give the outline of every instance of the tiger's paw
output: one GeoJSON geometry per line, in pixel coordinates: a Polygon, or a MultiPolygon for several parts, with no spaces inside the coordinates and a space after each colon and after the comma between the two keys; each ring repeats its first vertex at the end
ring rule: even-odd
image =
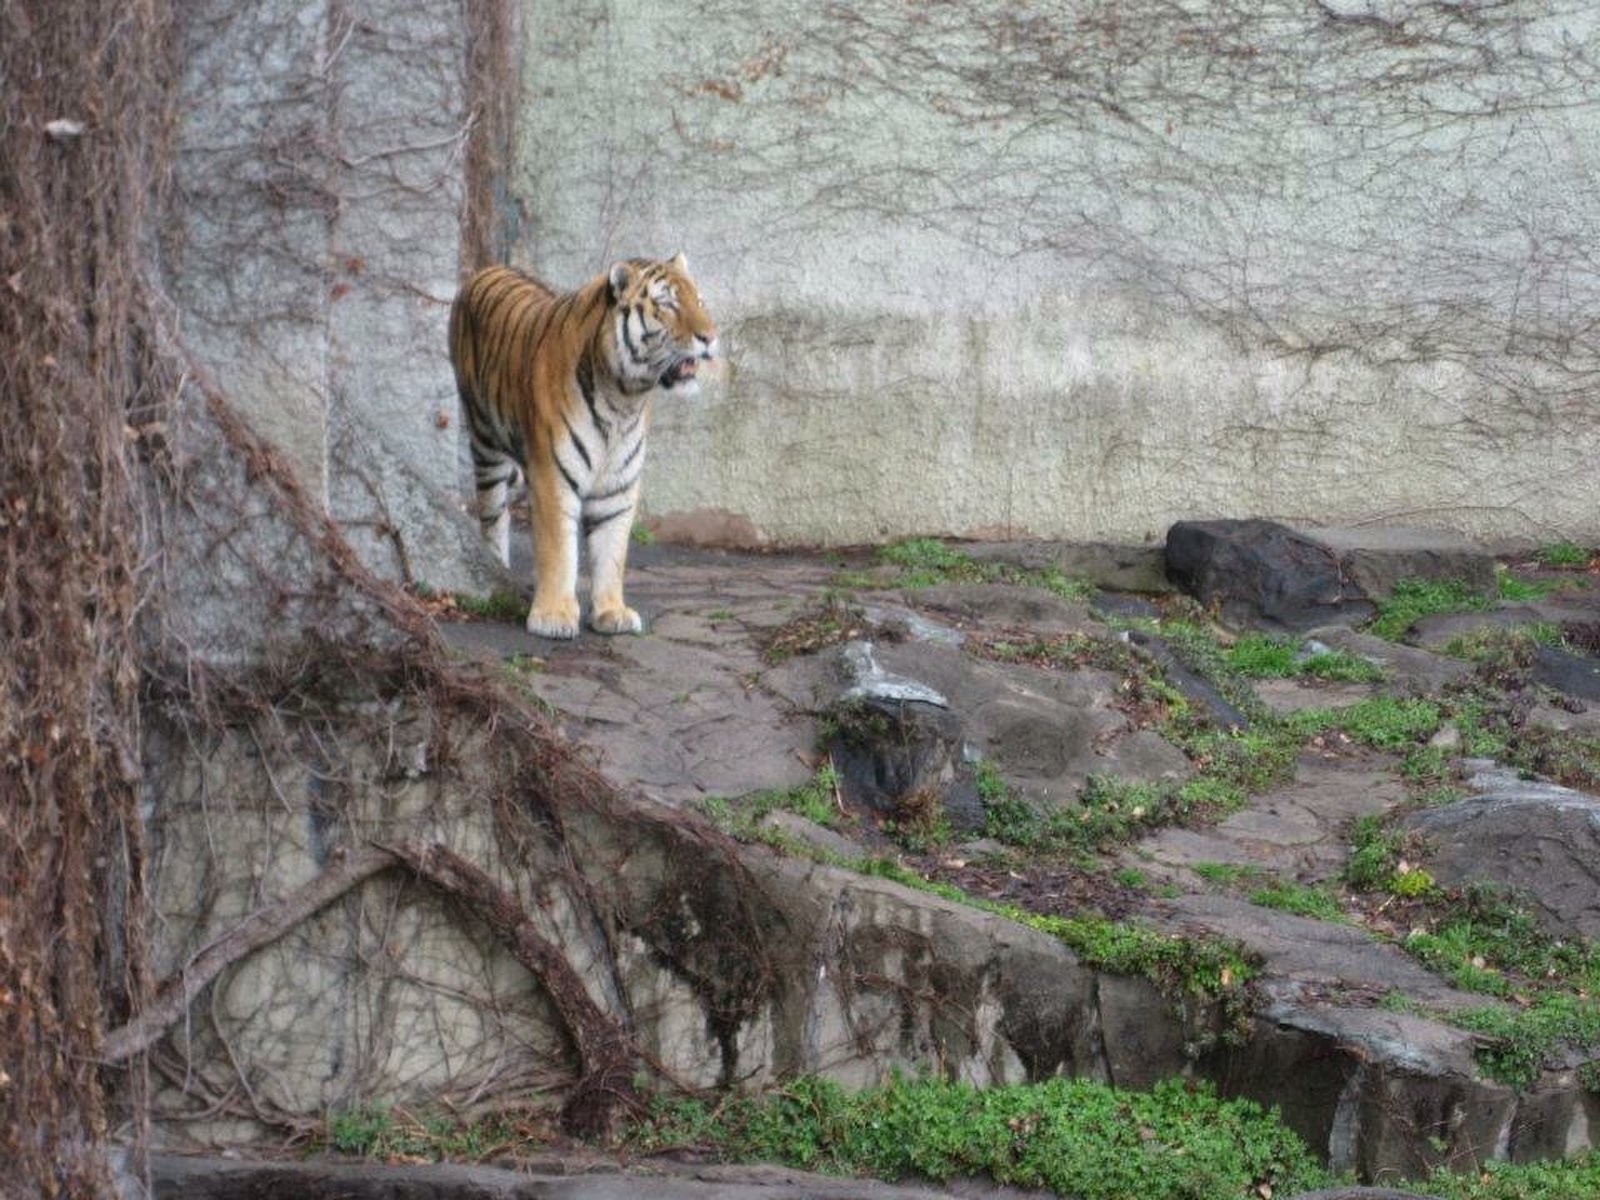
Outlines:
{"type": "Polygon", "coordinates": [[[558,639],[570,639],[576,637],[579,629],[579,610],[575,600],[566,599],[544,609],[536,605],[530,609],[526,622],[527,632],[540,636],[558,639]]]}
{"type": "Polygon", "coordinates": [[[636,611],[626,606],[593,612],[589,624],[594,631],[604,634],[641,633],[643,628],[642,619],[636,611]]]}

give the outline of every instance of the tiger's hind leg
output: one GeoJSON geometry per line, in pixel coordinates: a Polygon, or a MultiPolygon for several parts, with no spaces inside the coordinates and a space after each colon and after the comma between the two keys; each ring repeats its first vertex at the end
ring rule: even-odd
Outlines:
{"type": "Polygon", "coordinates": [[[510,523],[509,496],[522,477],[522,473],[514,458],[503,453],[481,448],[473,444],[477,508],[481,534],[504,566],[510,567],[509,537],[510,523]]]}

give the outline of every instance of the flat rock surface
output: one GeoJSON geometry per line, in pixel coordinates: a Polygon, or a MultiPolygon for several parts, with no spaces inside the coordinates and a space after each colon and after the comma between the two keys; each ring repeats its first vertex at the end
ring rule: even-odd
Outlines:
{"type": "Polygon", "coordinates": [[[1393,773],[1391,760],[1370,752],[1331,755],[1308,753],[1300,757],[1294,780],[1255,798],[1246,807],[1211,825],[1195,828],[1175,826],[1160,829],[1121,852],[1121,861],[1164,882],[1202,891],[1206,885],[1194,868],[1208,864],[1254,868],[1307,883],[1335,877],[1344,865],[1348,843],[1347,826],[1356,817],[1390,810],[1405,798],[1404,788],[1393,773]]]}

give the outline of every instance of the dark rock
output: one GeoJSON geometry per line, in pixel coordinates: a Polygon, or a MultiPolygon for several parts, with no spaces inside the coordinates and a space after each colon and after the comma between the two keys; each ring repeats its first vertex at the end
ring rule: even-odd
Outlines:
{"type": "Polygon", "coordinates": [[[1249,718],[1243,711],[1226,699],[1210,681],[1181,662],[1161,638],[1135,631],[1129,635],[1132,642],[1146,651],[1162,669],[1167,682],[1218,727],[1244,729],[1249,725],[1249,718]]]}
{"type": "Polygon", "coordinates": [[[926,702],[864,695],[842,702],[832,713],[833,732],[828,747],[842,796],[848,805],[909,824],[932,823],[941,816],[958,832],[981,830],[984,819],[973,766],[964,759],[965,736],[961,720],[947,709],[926,702]]]}
{"type": "Polygon", "coordinates": [[[1111,673],[1090,668],[1069,671],[987,661],[952,647],[929,643],[909,642],[875,647],[884,669],[925,683],[947,698],[951,709],[960,714],[973,747],[1000,770],[1015,792],[1048,809],[1071,801],[1089,774],[1112,774],[1149,781],[1186,778],[1192,769],[1184,753],[1151,731],[1135,729],[1117,705],[1120,680],[1111,673]]]}
{"type": "Polygon", "coordinates": [[[1543,925],[1555,936],[1600,938],[1600,798],[1549,783],[1521,780],[1510,770],[1485,766],[1468,783],[1481,793],[1447,805],[1417,812],[1407,820],[1407,827],[1424,835],[1433,847],[1426,865],[1438,881],[1450,887],[1478,881],[1516,890],[1528,898],[1543,925]]]}
{"type": "Polygon", "coordinates": [[[1540,645],[1536,651],[1533,674],[1534,681],[1574,698],[1587,701],[1600,701],[1600,658],[1576,654],[1554,646],[1540,645]]]}
{"type": "Polygon", "coordinates": [[[1090,601],[1090,608],[1093,613],[1105,617],[1155,620],[1161,617],[1161,609],[1143,596],[1103,590],[1095,591],[1090,601]]]}
{"type": "Polygon", "coordinates": [[[1341,568],[1338,555],[1326,546],[1283,525],[1263,520],[1221,520],[1176,523],[1169,531],[1166,544],[1166,574],[1177,586],[1206,605],[1217,604],[1225,620],[1299,631],[1327,623],[1357,623],[1370,619],[1377,611],[1364,592],[1341,568]]]}

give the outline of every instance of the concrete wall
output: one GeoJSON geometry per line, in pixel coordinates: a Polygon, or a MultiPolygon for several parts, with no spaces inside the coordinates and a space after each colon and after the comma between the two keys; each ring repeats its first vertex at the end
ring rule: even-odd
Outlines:
{"type": "Polygon", "coordinates": [[[468,28],[461,9],[386,0],[352,7],[336,1],[239,5],[206,0],[183,7],[184,71],[171,216],[163,231],[163,263],[184,339],[234,405],[281,449],[308,490],[338,519],[363,559],[379,573],[446,588],[487,591],[500,577],[480,546],[475,523],[465,517],[458,459],[462,439],[445,342],[445,322],[460,270],[465,157],[469,120],[466,79],[468,28]]]}
{"type": "Polygon", "coordinates": [[[523,221],[515,257],[549,279],[576,284],[619,255],[686,252],[731,352],[725,383],[657,413],[644,505],[670,529],[694,515],[753,541],[848,543],[915,533],[1157,539],[1173,519],[1248,515],[1347,523],[1392,520],[1508,539],[1600,541],[1600,352],[1590,320],[1600,296],[1594,247],[1600,228],[1600,79],[1593,58],[1600,17],[1575,0],[1505,7],[1384,0],[1226,0],[1182,7],[1159,0],[1075,0],[1046,6],[709,0],[667,7],[629,0],[527,5],[523,105],[511,190],[523,221]]]}

